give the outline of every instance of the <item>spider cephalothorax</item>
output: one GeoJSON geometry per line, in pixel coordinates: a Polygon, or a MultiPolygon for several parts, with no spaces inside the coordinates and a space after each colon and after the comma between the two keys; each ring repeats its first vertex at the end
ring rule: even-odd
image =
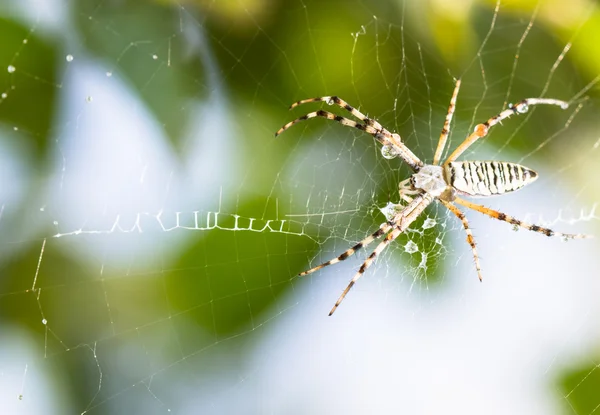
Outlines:
{"type": "Polygon", "coordinates": [[[445,173],[444,167],[436,165],[425,165],[410,177],[410,183],[414,191],[424,191],[435,197],[437,197],[447,201],[453,201],[455,198],[456,192],[453,188],[449,179],[445,173]]]}

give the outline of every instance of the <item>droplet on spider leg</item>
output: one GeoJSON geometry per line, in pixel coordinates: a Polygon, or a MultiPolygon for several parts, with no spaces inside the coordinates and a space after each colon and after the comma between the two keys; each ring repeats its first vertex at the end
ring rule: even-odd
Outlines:
{"type": "Polygon", "coordinates": [[[516,232],[519,231],[519,226],[515,224],[514,224],[512,228],[512,230],[516,232]]]}
{"type": "Polygon", "coordinates": [[[382,156],[386,159],[392,159],[398,156],[398,153],[394,147],[390,145],[386,145],[382,146],[381,151],[382,156]]]}
{"type": "Polygon", "coordinates": [[[525,103],[521,103],[523,104],[518,104],[515,108],[517,112],[522,114],[528,112],[529,108],[529,106],[525,103]]]}
{"type": "Polygon", "coordinates": [[[326,102],[328,105],[332,105],[335,104],[335,101],[333,97],[329,97],[326,102]]]}
{"type": "Polygon", "coordinates": [[[417,244],[412,241],[408,241],[404,246],[404,247],[405,252],[412,254],[418,252],[419,250],[417,244]]]}
{"type": "Polygon", "coordinates": [[[474,132],[478,134],[481,137],[486,136],[489,130],[489,127],[484,124],[479,124],[474,127],[474,132]]]}

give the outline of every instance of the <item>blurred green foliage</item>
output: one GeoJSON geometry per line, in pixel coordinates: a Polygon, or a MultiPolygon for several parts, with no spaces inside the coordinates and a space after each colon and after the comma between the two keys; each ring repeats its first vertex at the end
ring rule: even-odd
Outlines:
{"type": "Polygon", "coordinates": [[[52,44],[51,40],[45,39],[19,23],[0,16],[0,25],[2,44],[0,51],[0,62],[2,66],[0,73],[0,90],[7,96],[1,100],[0,122],[24,130],[24,137],[39,157],[38,161],[42,162],[48,146],[52,129],[52,119],[55,113],[55,105],[60,89],[60,81],[57,76],[61,69],[57,57],[58,45],[52,44]],[[8,66],[13,66],[18,73],[7,70],[8,66]],[[36,117],[31,117],[31,111],[35,111],[36,117]]]}

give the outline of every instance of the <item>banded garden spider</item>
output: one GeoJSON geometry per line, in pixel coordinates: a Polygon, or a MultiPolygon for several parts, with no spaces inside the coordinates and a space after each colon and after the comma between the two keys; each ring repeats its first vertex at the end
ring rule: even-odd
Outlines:
{"type": "Polygon", "coordinates": [[[399,134],[390,132],[374,119],[369,118],[337,96],[327,96],[301,100],[291,105],[290,109],[306,103],[321,102],[339,106],[361,121],[359,122],[322,110],[311,112],[286,124],[275,133],[276,137],[298,122],[319,116],[367,132],[383,145],[381,154],[386,158],[400,157],[414,172],[411,177],[399,183],[400,196],[407,206],[399,206],[392,218],[380,225],[379,229],[338,256],[298,275],[303,276],[344,260],[383,235],[387,235],[362,264],[329,313],[330,317],[356,282],[365,272],[385,247],[407,229],[433,200],[438,200],[462,222],[473,255],[478,277],[482,280],[481,268],[474,238],[465,216],[455,203],[518,227],[550,236],[560,236],[566,239],[585,238],[589,235],[559,233],[547,228],[526,223],[504,213],[462,199],[458,195],[482,197],[504,194],[521,188],[537,179],[537,172],[512,162],[482,161],[454,161],[478,139],[485,137],[493,126],[514,114],[526,113],[531,105],[554,105],[566,110],[570,104],[562,100],[547,98],[527,98],[516,103],[476,127],[472,132],[441,165],[440,161],[449,133],[461,82],[457,79],[432,164],[425,164],[403,143],[399,134]]]}

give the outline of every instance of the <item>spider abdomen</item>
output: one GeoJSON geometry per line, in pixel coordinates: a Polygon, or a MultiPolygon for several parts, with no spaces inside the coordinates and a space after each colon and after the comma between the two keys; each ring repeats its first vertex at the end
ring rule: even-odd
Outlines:
{"type": "Polygon", "coordinates": [[[493,161],[460,161],[450,162],[445,168],[446,181],[459,192],[467,195],[483,197],[488,196],[499,195],[517,190],[536,180],[538,176],[536,172],[528,168],[518,164],[509,162],[493,161]]]}

